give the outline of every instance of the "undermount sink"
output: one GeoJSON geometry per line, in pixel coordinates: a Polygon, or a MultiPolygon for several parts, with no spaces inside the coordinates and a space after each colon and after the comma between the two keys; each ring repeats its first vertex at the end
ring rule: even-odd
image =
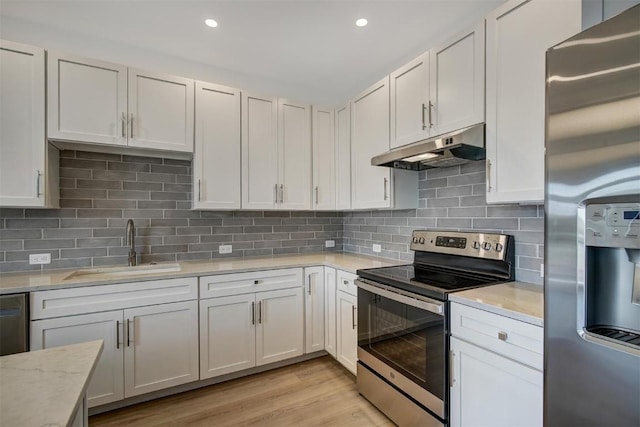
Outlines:
{"type": "Polygon", "coordinates": [[[107,278],[125,277],[174,272],[179,272],[181,268],[179,264],[160,264],[156,265],[148,264],[146,265],[135,266],[111,267],[77,270],[64,277],[64,280],[68,280],[85,276],[101,276],[107,278]]]}

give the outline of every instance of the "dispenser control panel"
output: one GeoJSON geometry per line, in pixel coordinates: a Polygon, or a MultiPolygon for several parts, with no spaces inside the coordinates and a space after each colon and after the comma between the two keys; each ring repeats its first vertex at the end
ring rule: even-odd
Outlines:
{"type": "Polygon", "coordinates": [[[633,248],[640,248],[640,203],[612,203],[610,204],[589,204],[586,208],[586,232],[585,236],[586,244],[590,246],[616,247],[633,248]]]}

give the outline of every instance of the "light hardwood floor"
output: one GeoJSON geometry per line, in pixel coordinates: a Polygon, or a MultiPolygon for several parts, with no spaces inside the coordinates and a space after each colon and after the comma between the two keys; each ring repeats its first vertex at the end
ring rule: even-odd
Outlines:
{"type": "Polygon", "coordinates": [[[393,426],[394,424],[358,394],[354,377],[333,359],[328,356],[180,394],[90,417],[88,422],[91,427],[124,426],[128,427],[151,426],[248,426],[252,425],[267,426],[393,426]]]}

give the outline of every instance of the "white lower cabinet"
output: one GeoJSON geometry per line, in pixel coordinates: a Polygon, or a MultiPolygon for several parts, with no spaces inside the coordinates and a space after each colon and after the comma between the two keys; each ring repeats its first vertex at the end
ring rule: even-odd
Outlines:
{"type": "Polygon", "coordinates": [[[357,297],[338,290],[337,295],[336,309],[337,313],[337,360],[350,371],[355,375],[357,368],[357,297]]]}
{"type": "Polygon", "coordinates": [[[216,296],[200,300],[200,379],[205,379],[283,360],[302,355],[304,350],[303,339],[304,332],[303,285],[301,269],[286,269],[263,272],[228,274],[200,278],[200,297],[216,296]],[[257,292],[262,286],[270,290],[257,292]]]}
{"type": "Polygon", "coordinates": [[[452,335],[450,342],[452,372],[450,388],[451,416],[451,427],[478,427],[488,426],[495,427],[541,427],[543,423],[543,380],[542,363],[543,333],[540,327],[456,303],[451,303],[451,327],[452,335]]]}
{"type": "Polygon", "coordinates": [[[311,353],[317,351],[325,350],[325,284],[324,267],[319,267],[311,267],[305,268],[305,334],[305,353],[311,353]]]}
{"type": "Polygon", "coordinates": [[[36,292],[31,295],[31,322],[31,350],[43,349],[95,340],[104,340],[104,348],[87,391],[88,407],[94,407],[141,394],[197,380],[199,376],[198,367],[198,303],[195,299],[197,292],[195,278],[163,280],[36,292]],[[155,304],[172,293],[178,302],[155,304]],[[97,312],[99,305],[110,311],[97,312]],[[145,297],[143,302],[136,298],[136,294],[145,297]],[[66,310],[75,315],[64,315],[66,310]],[[47,310],[54,305],[57,309],[47,310]]]}

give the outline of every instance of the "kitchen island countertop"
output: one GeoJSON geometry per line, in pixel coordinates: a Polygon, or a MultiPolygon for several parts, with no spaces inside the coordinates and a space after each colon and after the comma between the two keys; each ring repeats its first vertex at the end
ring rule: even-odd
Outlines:
{"type": "Polygon", "coordinates": [[[3,427],[62,426],[70,425],[78,409],[82,410],[81,405],[92,375],[103,349],[103,344],[101,340],[0,357],[0,423],[3,427]]]}

